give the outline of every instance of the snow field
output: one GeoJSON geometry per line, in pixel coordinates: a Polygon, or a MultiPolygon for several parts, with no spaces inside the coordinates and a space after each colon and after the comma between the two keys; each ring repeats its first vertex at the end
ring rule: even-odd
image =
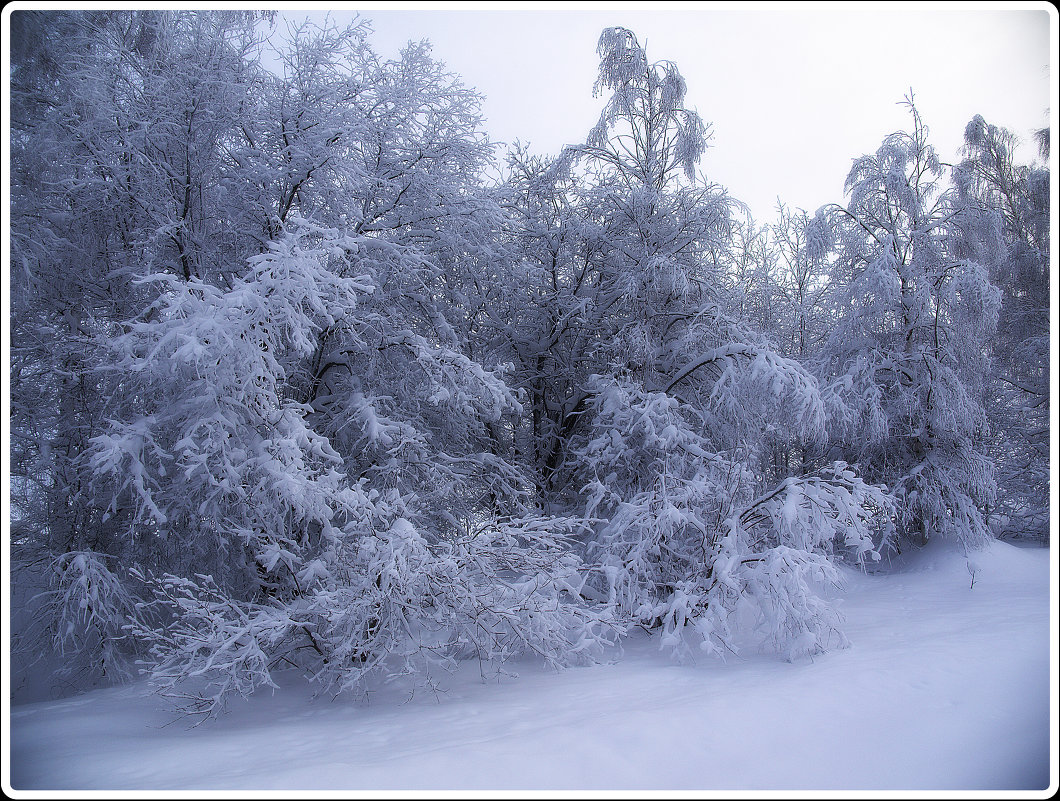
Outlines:
{"type": "Polygon", "coordinates": [[[965,558],[947,545],[933,543],[888,574],[866,575],[847,570],[848,587],[840,602],[852,647],[790,664],[764,654],[678,665],[657,651],[657,638],[635,637],[611,663],[553,673],[526,661],[513,668],[519,677],[494,677],[483,684],[474,663],[438,678],[443,693],[415,692],[398,682],[375,689],[368,704],[356,699],[314,700],[294,676],[282,679],[280,691],[233,704],[228,715],[193,729],[174,718],[144,684],[101,690],[64,700],[15,706],[10,718],[10,790],[197,790],[270,792],[341,790],[718,790],[1043,790],[1050,785],[1050,625],[1049,550],[1023,549],[998,542],[976,557],[980,568],[972,589],[965,558]]]}

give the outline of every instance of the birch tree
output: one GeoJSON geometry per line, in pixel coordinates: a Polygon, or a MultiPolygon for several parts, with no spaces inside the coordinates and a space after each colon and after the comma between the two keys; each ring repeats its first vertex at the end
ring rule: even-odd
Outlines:
{"type": "Polygon", "coordinates": [[[975,116],[965,129],[965,158],[956,168],[955,183],[966,223],[959,232],[959,242],[970,258],[976,258],[988,268],[991,281],[1002,291],[996,338],[991,339],[992,372],[988,384],[988,413],[992,426],[992,454],[997,465],[998,501],[991,518],[1000,534],[1048,536],[1049,338],[1049,171],[1044,165],[1048,158],[1048,129],[1039,132],[1041,162],[1024,166],[1014,163],[1016,139],[1012,133],[975,116]]]}
{"type": "Polygon", "coordinates": [[[913,123],[912,131],[890,134],[875,153],[856,159],[845,183],[850,198],[846,207],[831,207],[821,212],[831,220],[839,242],[832,280],[847,288],[840,302],[840,318],[823,352],[827,378],[851,398],[842,449],[872,483],[886,485],[897,497],[901,536],[920,544],[937,535],[952,538],[967,547],[980,546],[990,537],[984,513],[994,503],[996,490],[992,462],[984,448],[989,425],[982,401],[988,368],[988,343],[997,324],[1000,294],[990,282],[987,267],[961,251],[956,237],[970,220],[945,181],[946,171],[928,140],[928,131],[910,96],[906,101],[913,123]]]}

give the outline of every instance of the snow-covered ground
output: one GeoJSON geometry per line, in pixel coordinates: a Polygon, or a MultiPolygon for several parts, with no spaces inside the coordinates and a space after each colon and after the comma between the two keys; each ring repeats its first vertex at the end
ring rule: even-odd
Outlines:
{"type": "Polygon", "coordinates": [[[995,543],[977,558],[980,569],[973,589],[963,556],[934,542],[890,575],[849,574],[849,587],[841,602],[852,647],[792,664],[764,654],[678,665],[659,654],[651,637],[633,641],[613,663],[555,673],[523,663],[517,676],[482,683],[474,664],[442,679],[447,691],[437,696],[389,685],[374,693],[369,704],[353,699],[309,701],[309,691],[292,681],[274,694],[234,703],[229,715],[192,729],[174,718],[144,684],[98,691],[59,701],[17,705],[10,710],[10,789],[233,790],[255,791],[417,789],[426,790],[1043,790],[1049,785],[1056,721],[1051,726],[1049,551],[995,543]]]}

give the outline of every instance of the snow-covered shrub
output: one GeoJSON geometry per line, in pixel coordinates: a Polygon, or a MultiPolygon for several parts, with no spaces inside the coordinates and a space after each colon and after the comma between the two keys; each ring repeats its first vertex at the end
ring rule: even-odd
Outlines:
{"type": "Polygon", "coordinates": [[[369,679],[411,676],[416,683],[433,686],[437,670],[451,668],[459,659],[477,659],[484,676],[518,655],[535,654],[556,667],[589,659],[622,630],[605,611],[587,609],[577,594],[578,560],[565,549],[555,529],[571,521],[535,520],[486,521],[466,540],[430,544],[406,517],[396,517],[388,527],[369,532],[346,531],[327,551],[298,572],[299,594],[285,602],[273,597],[257,601],[237,598],[219,588],[210,575],[145,577],[155,597],[146,607],[166,621],[162,626],[131,625],[132,634],[150,646],[150,680],[186,714],[209,717],[224,709],[232,695],[248,696],[261,686],[275,686],[274,672],[296,668],[328,694],[367,690],[369,679]]]}
{"type": "Polygon", "coordinates": [[[926,458],[898,480],[895,493],[900,511],[898,517],[908,531],[921,532],[924,540],[936,535],[954,539],[967,549],[977,549],[988,543],[993,536],[988,527],[984,510],[994,506],[996,492],[991,461],[970,444],[957,441],[948,442],[948,449],[940,443],[926,458]]]}
{"type": "Polygon", "coordinates": [[[834,554],[860,564],[867,559],[879,560],[879,547],[886,544],[892,533],[895,510],[891,497],[884,489],[867,484],[844,462],[836,462],[813,475],[786,478],[775,487],[746,506],[736,518],[741,528],[751,535],[756,546],[765,545],[834,554]]]}
{"type": "Polygon", "coordinates": [[[153,597],[141,607],[150,610],[162,623],[147,626],[135,618],[125,625],[128,633],[147,646],[146,665],[152,682],[162,696],[172,699],[182,714],[206,719],[224,710],[230,697],[236,693],[245,698],[261,686],[276,686],[271,674],[275,659],[283,658],[284,646],[291,638],[292,622],[281,605],[257,603],[236,598],[218,586],[210,575],[198,574],[191,578],[166,574],[148,579],[137,571],[133,575],[145,582],[153,597]]]}
{"type": "Polygon", "coordinates": [[[464,538],[430,543],[406,518],[398,517],[387,530],[358,540],[348,569],[373,578],[355,587],[321,588],[318,628],[330,651],[337,654],[336,667],[319,676],[326,686],[342,689],[354,686],[370,673],[430,675],[432,666],[449,666],[456,660],[472,658],[495,669],[514,656],[536,654],[555,667],[583,660],[604,642],[609,632],[600,615],[583,607],[572,587],[577,581],[578,560],[563,547],[563,536],[555,531],[569,520],[485,520],[464,538]],[[341,668],[353,648],[354,661],[341,668]]]}
{"type": "Polygon", "coordinates": [[[591,406],[590,434],[575,452],[584,478],[585,518],[594,522],[585,540],[586,563],[591,575],[586,592],[622,617],[649,628],[663,628],[662,644],[684,652],[691,636],[707,651],[735,650],[738,632],[733,626],[742,607],[752,606],[761,640],[788,656],[820,650],[843,639],[835,629],[836,618],[827,603],[818,597],[812,583],[840,580],[830,558],[847,554],[855,562],[878,557],[877,549],[888,533],[893,510],[885,492],[866,484],[841,462],[813,476],[790,477],[759,497],[749,495],[755,479],[735,453],[722,453],[702,431],[702,421],[687,405],[663,393],[645,391],[628,382],[597,378],[591,406]]]}
{"type": "Polygon", "coordinates": [[[58,659],[57,679],[79,686],[100,682],[126,681],[136,674],[131,661],[141,649],[141,644],[130,640],[123,629],[129,620],[138,617],[138,598],[130,591],[113,559],[109,568],[106,555],[88,551],[64,553],[52,560],[49,571],[50,588],[32,601],[41,605],[36,610],[37,625],[28,629],[24,644],[36,650],[38,660],[52,652],[58,659]]]}

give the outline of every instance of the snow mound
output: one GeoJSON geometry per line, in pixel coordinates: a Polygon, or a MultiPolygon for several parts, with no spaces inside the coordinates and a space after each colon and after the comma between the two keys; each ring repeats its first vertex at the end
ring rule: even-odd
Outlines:
{"type": "Polygon", "coordinates": [[[960,543],[939,537],[929,540],[923,547],[913,548],[908,547],[900,554],[891,554],[884,559],[887,574],[930,571],[967,577],[967,564],[970,560],[981,568],[1000,576],[1017,574],[1039,559],[1038,548],[1017,546],[1000,540],[991,540],[984,547],[967,551],[960,543]]]}

